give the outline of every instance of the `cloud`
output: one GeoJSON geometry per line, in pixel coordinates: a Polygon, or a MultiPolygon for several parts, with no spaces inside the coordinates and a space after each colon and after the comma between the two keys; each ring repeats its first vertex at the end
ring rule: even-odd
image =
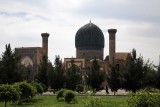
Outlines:
{"type": "Polygon", "coordinates": [[[152,1],[148,0],[140,0],[142,1],[136,0],[132,1],[126,0],[111,0],[113,1],[107,0],[103,0],[99,1],[97,0],[93,0],[84,4],[82,7],[75,10],[72,10],[72,12],[76,14],[88,16],[104,18],[111,19],[117,19],[133,21],[144,21],[159,22],[160,16],[158,13],[158,11],[160,10],[159,3],[160,5],[160,1],[156,0],[152,1]]]}

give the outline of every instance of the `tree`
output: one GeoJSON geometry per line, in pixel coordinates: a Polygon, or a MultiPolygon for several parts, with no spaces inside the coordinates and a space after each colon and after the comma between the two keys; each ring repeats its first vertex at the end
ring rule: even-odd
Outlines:
{"type": "Polygon", "coordinates": [[[92,65],[88,68],[90,69],[86,72],[86,76],[84,77],[86,77],[85,81],[86,79],[86,84],[92,88],[93,92],[94,95],[95,91],[100,89],[101,85],[105,78],[105,73],[104,72],[100,70],[100,66],[97,61],[96,58],[95,58],[92,63],[92,65]]]}
{"type": "Polygon", "coordinates": [[[9,84],[20,81],[22,80],[22,76],[21,75],[24,69],[20,69],[21,65],[22,66],[20,62],[20,58],[19,57],[15,51],[12,51],[10,44],[9,44],[4,48],[6,48],[5,52],[2,53],[2,57],[0,63],[0,82],[1,84],[5,84],[7,83],[9,84]]]}
{"type": "Polygon", "coordinates": [[[65,84],[67,89],[74,90],[76,90],[76,86],[81,83],[81,79],[83,79],[81,77],[80,68],[74,64],[74,59],[73,61],[72,59],[70,68],[67,69],[66,74],[66,84],[65,84]]]}
{"type": "Polygon", "coordinates": [[[48,68],[48,60],[47,56],[43,56],[40,62],[38,69],[38,74],[37,79],[38,83],[43,83],[47,88],[48,86],[48,76],[47,72],[48,68]]]}
{"type": "Polygon", "coordinates": [[[54,69],[50,69],[50,76],[51,88],[56,89],[54,90],[58,90],[64,87],[64,70],[62,66],[62,63],[59,56],[56,56],[54,64],[54,69]]]}
{"type": "Polygon", "coordinates": [[[15,102],[19,100],[20,97],[19,94],[15,88],[13,88],[13,86],[7,84],[5,85],[0,85],[0,102],[5,102],[5,107],[6,107],[7,102],[11,102],[11,101],[15,103],[15,102]]]}
{"type": "Polygon", "coordinates": [[[27,100],[29,100],[33,98],[36,94],[36,89],[31,83],[23,82],[18,82],[20,83],[16,83],[13,85],[14,89],[15,87],[18,93],[19,91],[20,97],[20,102],[27,100]]]}
{"type": "Polygon", "coordinates": [[[143,57],[141,55],[137,58],[136,54],[136,50],[134,49],[133,48],[131,55],[131,57],[129,61],[127,69],[124,74],[125,83],[124,84],[124,88],[127,90],[132,90],[134,92],[139,89],[141,89],[143,84],[142,85],[143,81],[143,57]]]}
{"type": "Polygon", "coordinates": [[[143,80],[142,78],[143,82],[143,87],[141,88],[148,88],[146,87],[151,88],[155,88],[156,86],[156,72],[155,71],[152,63],[150,63],[149,59],[143,66],[143,80]]]}
{"type": "Polygon", "coordinates": [[[116,93],[118,89],[121,88],[120,81],[120,74],[118,70],[117,71],[116,67],[114,63],[112,66],[111,64],[111,72],[109,72],[109,74],[107,78],[107,80],[111,89],[112,93],[113,91],[115,96],[115,91],[116,93]]]}
{"type": "Polygon", "coordinates": [[[159,90],[160,88],[160,66],[159,64],[156,74],[156,86],[159,90]]]}
{"type": "Polygon", "coordinates": [[[53,82],[54,76],[54,70],[53,66],[51,62],[48,62],[48,67],[47,72],[48,76],[47,74],[48,79],[48,83],[49,87],[53,88],[52,85],[54,81],[53,82]]]}

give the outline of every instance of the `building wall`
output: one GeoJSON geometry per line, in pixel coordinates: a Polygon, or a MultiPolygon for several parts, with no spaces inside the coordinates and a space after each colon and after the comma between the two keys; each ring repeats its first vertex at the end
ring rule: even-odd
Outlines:
{"type": "Polygon", "coordinates": [[[39,63],[40,63],[40,61],[45,53],[45,49],[40,47],[25,47],[20,48],[17,48],[15,49],[19,56],[20,56],[21,62],[23,64],[30,69],[31,73],[30,77],[32,77],[29,79],[33,80],[37,72],[39,63]]]}
{"type": "Polygon", "coordinates": [[[64,58],[65,69],[69,68],[71,65],[71,63],[72,59],[75,65],[76,65],[81,69],[86,67],[86,64],[85,59],[81,59],[73,58],[64,58]]]}

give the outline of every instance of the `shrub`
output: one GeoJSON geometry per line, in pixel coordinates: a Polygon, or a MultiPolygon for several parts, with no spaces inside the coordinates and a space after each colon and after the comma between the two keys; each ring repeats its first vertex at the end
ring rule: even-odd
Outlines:
{"type": "Polygon", "coordinates": [[[73,101],[74,101],[75,97],[75,95],[74,91],[68,90],[67,89],[64,93],[64,98],[65,102],[69,103],[73,101]]]}
{"type": "Polygon", "coordinates": [[[20,101],[32,99],[36,94],[36,89],[34,88],[35,87],[30,84],[31,83],[24,82],[19,82],[21,83],[17,83],[13,85],[19,90],[20,94],[20,101]]]}
{"type": "Polygon", "coordinates": [[[87,103],[86,101],[85,107],[106,107],[100,100],[99,98],[93,97],[89,97],[89,99],[87,103]]]}
{"type": "Polygon", "coordinates": [[[152,89],[152,92],[144,90],[140,90],[142,91],[138,91],[135,93],[131,93],[133,92],[129,93],[129,96],[127,100],[127,107],[160,107],[160,92],[155,91],[155,93],[152,89]]]}
{"type": "Polygon", "coordinates": [[[84,91],[84,87],[83,84],[78,84],[76,87],[76,91],[79,93],[84,91]]]}
{"type": "Polygon", "coordinates": [[[14,102],[18,101],[20,97],[18,92],[17,91],[13,86],[9,85],[0,85],[0,102],[5,102],[5,107],[6,107],[6,103],[8,102],[12,102],[10,101],[14,102]]]}
{"type": "Polygon", "coordinates": [[[42,84],[37,83],[36,85],[37,93],[39,94],[43,94],[44,91],[42,86],[40,85],[42,84]]]}
{"type": "Polygon", "coordinates": [[[44,90],[41,84],[36,82],[32,82],[31,84],[35,87],[37,94],[41,94],[45,91],[44,90]]]}
{"type": "Polygon", "coordinates": [[[43,92],[46,92],[47,91],[47,87],[42,83],[38,83],[42,86],[43,90],[43,92]]]}
{"type": "Polygon", "coordinates": [[[67,89],[62,89],[58,91],[57,94],[56,98],[59,102],[62,98],[64,101],[64,93],[66,90],[67,89]]]}

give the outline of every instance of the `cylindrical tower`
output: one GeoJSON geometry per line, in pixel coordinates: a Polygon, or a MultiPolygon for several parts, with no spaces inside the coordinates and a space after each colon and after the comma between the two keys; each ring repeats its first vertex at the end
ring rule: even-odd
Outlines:
{"type": "Polygon", "coordinates": [[[49,33],[41,33],[42,39],[42,46],[45,50],[45,55],[48,56],[48,41],[49,33]]]}
{"type": "Polygon", "coordinates": [[[109,62],[112,64],[115,59],[115,55],[116,45],[116,40],[115,42],[116,36],[115,35],[117,31],[117,29],[108,29],[109,37],[109,62]]]}

